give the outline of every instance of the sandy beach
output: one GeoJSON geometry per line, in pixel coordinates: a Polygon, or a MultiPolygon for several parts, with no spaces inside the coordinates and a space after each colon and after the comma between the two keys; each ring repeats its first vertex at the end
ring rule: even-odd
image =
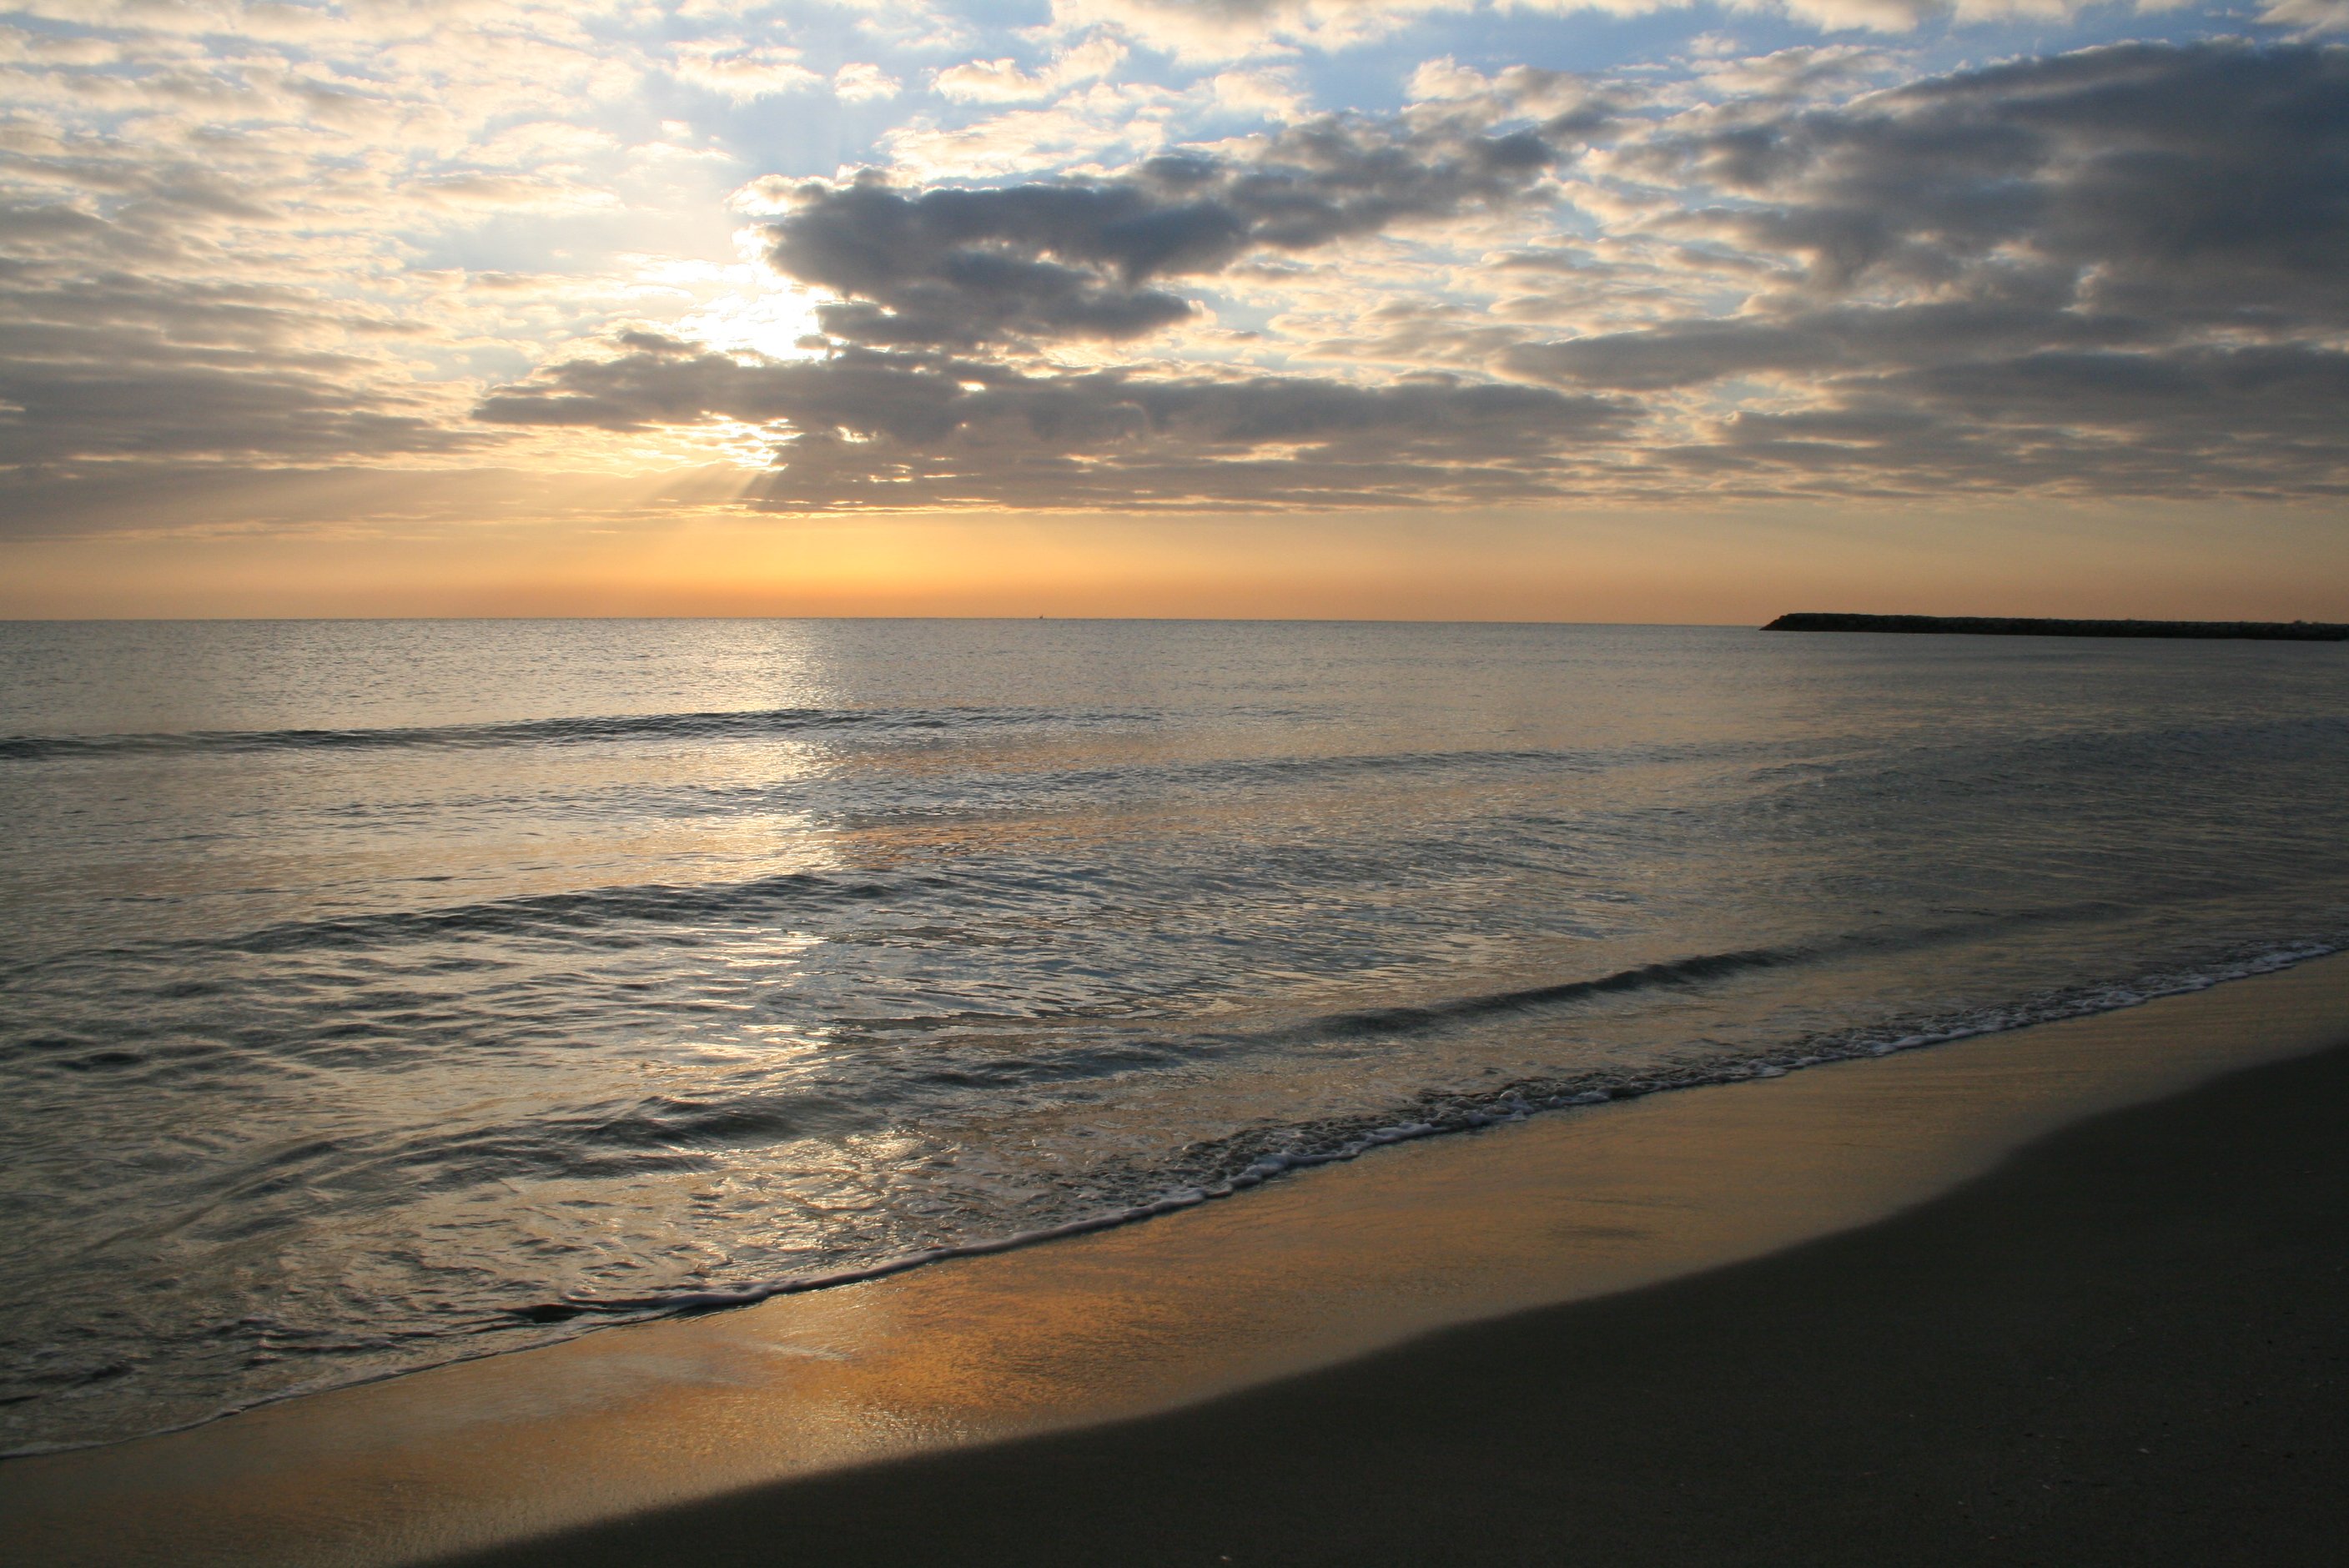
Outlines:
{"type": "Polygon", "coordinates": [[[44,1563],[1274,1562],[2313,1562],[2339,1526],[2346,1152],[2336,1133],[2349,1075],[2349,961],[2338,957],[2130,1009],[1744,1084],[1657,1096],[1392,1150],[1150,1223],[707,1316],[657,1323],[280,1403],[185,1433],[0,1465],[0,1498],[28,1560],[44,1563]]]}

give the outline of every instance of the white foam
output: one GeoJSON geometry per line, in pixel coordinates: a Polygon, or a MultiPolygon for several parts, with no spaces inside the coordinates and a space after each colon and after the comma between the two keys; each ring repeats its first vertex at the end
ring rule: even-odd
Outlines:
{"type": "Polygon", "coordinates": [[[1752,1057],[1611,1088],[1595,1088],[1529,1102],[1515,1088],[1444,1123],[1421,1120],[1377,1128],[1325,1150],[1279,1150],[1260,1155],[1227,1181],[1178,1188],[1154,1200],[1047,1227],[983,1240],[946,1244],[862,1266],[756,1283],[730,1289],[626,1298],[566,1295],[562,1304],[584,1315],[667,1315],[748,1305],[773,1298],[880,1279],[949,1259],[988,1255],[1124,1225],[1231,1197],[1289,1171],[1352,1160],[1373,1150],[1425,1137],[1518,1121],[1537,1109],[1577,1109],[1659,1092],[1785,1077],[1791,1071],[1856,1057],[1886,1055],[2067,1018],[2113,1011],[2283,968],[2341,950],[2336,944],[2297,943],[2211,970],[2164,975],[2054,998],[2037,1007],[1998,1007],[1931,1029],[1872,1041],[1861,1037],[1798,1055],[1752,1057]]]}

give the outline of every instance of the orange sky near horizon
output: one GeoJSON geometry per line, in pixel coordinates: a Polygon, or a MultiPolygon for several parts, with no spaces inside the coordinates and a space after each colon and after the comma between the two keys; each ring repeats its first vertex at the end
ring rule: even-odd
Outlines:
{"type": "Polygon", "coordinates": [[[665,615],[1029,616],[1432,619],[1752,624],[1788,610],[2349,620],[2349,556],[2333,508],[2085,505],[2058,510],[2041,500],[1971,507],[1750,505],[1692,514],[1676,508],[1244,515],[948,513],[796,517],[713,511],[595,521],[401,521],[19,541],[0,548],[0,615],[7,618],[665,615]]]}

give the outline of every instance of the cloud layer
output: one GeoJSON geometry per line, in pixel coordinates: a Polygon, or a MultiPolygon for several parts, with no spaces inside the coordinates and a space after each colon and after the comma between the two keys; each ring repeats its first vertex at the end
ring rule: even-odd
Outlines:
{"type": "Polygon", "coordinates": [[[870,344],[956,345],[1081,337],[1123,341],[1191,316],[1195,305],[1157,281],[1221,273],[1245,258],[1313,251],[1344,239],[1526,201],[1556,155],[1550,141],[1531,129],[1496,136],[1420,131],[1405,125],[1327,118],[1257,140],[1239,154],[1192,151],[1150,158],[1116,179],[906,191],[871,173],[840,185],[812,181],[796,191],[796,211],[773,226],[770,259],[780,271],[842,296],[819,313],[826,333],[843,340],[870,344]]]}
{"type": "Polygon", "coordinates": [[[2108,47],[1826,97],[1848,73],[1810,57],[1728,77],[1744,90],[1673,96],[1523,71],[1487,79],[1453,66],[1420,74],[1440,94],[1388,120],[1331,119],[1088,178],[910,191],[875,176],[802,186],[768,253],[779,271],[829,292],[813,358],[764,362],[647,340],[563,363],[483,402],[483,420],[632,428],[720,418],[771,429],[778,442],[773,505],[1298,505],[1674,493],[1911,493],[2040,489],[2101,493],[2337,494],[2349,479],[2349,50],[2219,43],[2108,47]],[[1292,301],[1319,294],[1348,329],[1283,346],[1320,372],[1263,375],[1197,333],[1206,286],[1292,301]],[[1114,370],[1060,362],[1053,354],[1102,342],[1131,346],[1114,370]]]}
{"type": "Polygon", "coordinates": [[[1888,481],[2334,490],[2344,480],[2344,443],[2325,428],[2346,410],[2349,255],[2349,51],[2221,45],[2121,47],[2013,64],[1770,116],[1723,110],[1688,116],[1615,154],[1617,170],[1706,197],[1670,214],[1662,227],[1764,264],[1764,283],[1732,312],[1508,348],[1501,362],[1516,374],[1577,388],[1657,392],[1757,380],[1792,395],[1795,407],[1749,406],[1715,423],[1716,441],[1677,455],[1720,468],[1882,474],[1888,481]]]}
{"type": "Polygon", "coordinates": [[[1368,387],[1313,377],[1138,375],[1114,370],[1029,376],[994,363],[847,348],[811,361],[749,364],[680,343],[635,337],[618,357],[567,362],[531,387],[490,398],[478,412],[484,420],[626,428],[718,417],[788,429],[775,475],[754,492],[764,504],[791,509],[974,505],[1106,510],[1452,503],[1519,500],[1555,492],[1579,449],[1613,438],[1631,412],[1622,400],[1526,386],[1421,377],[1368,387]]]}
{"type": "Polygon", "coordinates": [[[2331,498],[2349,483],[2349,59],[2334,0],[2279,0],[2261,43],[2209,35],[2240,18],[2162,12],[2169,37],[2033,52],[2038,33],[2153,25],[2124,12],[1994,0],[1813,0],[1705,13],[1654,57],[1560,71],[1601,46],[1570,0],[1057,0],[1017,26],[946,0],[211,4],[31,0],[0,15],[0,531],[149,522],[173,493],[300,492],[299,474],[449,474],[736,469],[739,483],[662,489],[779,510],[1298,508],[1973,493],[2331,498]],[[1765,52],[1805,20],[1835,38],[1765,52]]]}

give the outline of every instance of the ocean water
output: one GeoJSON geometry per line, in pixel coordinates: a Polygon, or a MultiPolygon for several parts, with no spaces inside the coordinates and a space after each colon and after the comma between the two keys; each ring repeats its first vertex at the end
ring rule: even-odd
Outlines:
{"type": "Polygon", "coordinates": [[[2349,647],[1790,634],[1680,628],[1073,622],[0,624],[0,1450],[101,1441],[185,1424],[264,1399],[1198,1201],[1232,1201],[1297,1166],[1593,1099],[1751,1076],[2118,1005],[2284,964],[2349,943],[2349,647]]]}

